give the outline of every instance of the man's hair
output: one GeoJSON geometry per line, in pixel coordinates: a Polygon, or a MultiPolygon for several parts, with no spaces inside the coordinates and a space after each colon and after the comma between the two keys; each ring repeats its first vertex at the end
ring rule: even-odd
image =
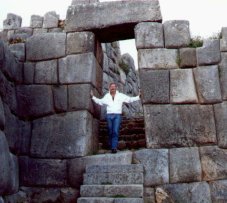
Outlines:
{"type": "Polygon", "coordinates": [[[117,88],[117,84],[115,82],[111,82],[109,85],[109,89],[111,85],[115,85],[117,88]]]}

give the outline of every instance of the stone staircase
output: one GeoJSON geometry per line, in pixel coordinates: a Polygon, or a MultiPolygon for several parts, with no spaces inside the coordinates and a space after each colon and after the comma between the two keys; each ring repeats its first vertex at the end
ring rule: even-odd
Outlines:
{"type": "Polygon", "coordinates": [[[83,185],[81,185],[80,192],[81,197],[76,201],[79,203],[143,203],[143,165],[139,164],[126,164],[124,165],[95,165],[87,166],[83,181],[83,185]]]}
{"type": "MultiPolygon", "coordinates": [[[[120,131],[118,147],[119,150],[128,149],[135,149],[144,148],[146,147],[145,132],[144,123],[144,119],[143,117],[139,118],[130,118],[130,119],[123,117],[121,126],[120,131]]],[[[108,149],[108,136],[107,125],[106,121],[100,121],[99,138],[99,142],[102,149],[108,149]]]]}

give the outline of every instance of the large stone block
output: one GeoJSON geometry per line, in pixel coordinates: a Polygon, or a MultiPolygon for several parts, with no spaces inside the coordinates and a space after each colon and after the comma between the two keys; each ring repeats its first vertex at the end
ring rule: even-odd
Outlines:
{"type": "Polygon", "coordinates": [[[33,31],[33,35],[37,35],[47,33],[48,31],[48,29],[40,28],[34,28],[33,31]]]}
{"type": "Polygon", "coordinates": [[[58,82],[57,73],[57,60],[49,60],[51,61],[47,61],[37,62],[35,68],[34,82],[38,84],[56,84],[58,82]]]}
{"type": "Polygon", "coordinates": [[[222,102],[224,103],[214,105],[215,118],[216,124],[217,138],[218,142],[218,146],[222,148],[227,148],[227,128],[226,124],[227,120],[227,102],[222,102]]]}
{"type": "Polygon", "coordinates": [[[29,38],[26,42],[26,52],[27,60],[32,61],[44,60],[58,58],[64,56],[65,56],[66,46],[65,48],[66,34],[64,33],[43,33],[45,34],[35,35],[29,38]]]}
{"type": "Polygon", "coordinates": [[[10,50],[8,46],[9,45],[4,44],[4,58],[3,62],[2,69],[6,76],[7,76],[14,81],[17,82],[21,83],[22,81],[22,73],[23,65],[17,61],[15,56],[14,55],[10,50]]]}
{"type": "Polygon", "coordinates": [[[100,3],[82,4],[76,4],[68,8],[65,28],[67,32],[76,31],[80,31],[91,30],[96,32],[101,42],[108,41],[113,41],[127,39],[134,37],[134,27],[137,23],[145,21],[161,22],[162,18],[160,9],[159,2],[155,0],[150,1],[129,1],[107,2],[100,3]],[[86,20],[92,17],[92,20],[86,20]],[[109,16],[111,12],[111,17],[109,16]]]}
{"type": "MultiPolygon", "coordinates": [[[[60,86],[55,85],[57,86],[53,86],[52,90],[53,90],[54,106],[55,110],[58,112],[63,112],[67,111],[68,105],[68,97],[67,86],[63,85],[58,85],[60,86]]],[[[78,97],[73,98],[75,99],[78,97]]]]}
{"type": "Polygon", "coordinates": [[[227,180],[220,180],[216,181],[212,181],[209,183],[210,187],[211,196],[212,200],[212,203],[216,203],[227,202],[227,180]]]}
{"type": "Polygon", "coordinates": [[[66,84],[75,83],[90,83],[94,85],[95,87],[96,81],[96,67],[97,63],[95,57],[93,53],[84,53],[86,54],[70,55],[68,56],[59,60],[59,77],[60,83],[66,84]]]}
{"type": "Polygon", "coordinates": [[[54,28],[58,27],[59,15],[57,15],[55,11],[49,11],[51,12],[47,12],[44,16],[43,23],[43,28],[54,28]]]}
{"type": "Polygon", "coordinates": [[[205,66],[203,67],[201,66],[194,69],[193,70],[195,78],[196,85],[197,87],[197,91],[199,99],[199,102],[205,104],[210,104],[217,103],[222,101],[222,97],[221,92],[219,78],[218,66],[205,66]]]}
{"type": "Polygon", "coordinates": [[[205,144],[216,143],[216,135],[214,118],[213,107],[209,105],[204,106],[194,105],[185,105],[181,106],[173,105],[144,105],[144,111],[146,127],[145,127],[147,147],[150,148],[171,147],[196,146],[204,145],[205,144]]]}
{"type": "Polygon", "coordinates": [[[170,95],[169,91],[170,87],[169,70],[152,70],[140,69],[139,73],[140,79],[140,83],[142,91],[142,102],[145,103],[169,103],[170,95]]]}
{"type": "Polygon", "coordinates": [[[23,73],[24,75],[24,83],[27,84],[33,84],[34,80],[35,70],[35,63],[29,62],[25,62],[24,65],[23,73]]]}
{"type": "Polygon", "coordinates": [[[155,195],[154,188],[146,187],[144,187],[144,191],[143,198],[144,203],[155,203],[156,202],[155,199],[155,195]]]}
{"type": "Polygon", "coordinates": [[[25,62],[25,44],[23,43],[18,43],[14,44],[11,44],[9,47],[10,50],[14,55],[17,59],[18,60],[23,62],[24,60],[25,62]]]}
{"type": "Polygon", "coordinates": [[[176,70],[171,70],[170,73],[170,99],[171,103],[197,103],[198,101],[195,85],[194,80],[192,69],[180,69],[176,70]]]}
{"type": "Polygon", "coordinates": [[[197,147],[192,147],[190,148],[180,148],[170,149],[170,181],[171,183],[184,182],[188,182],[201,181],[201,171],[202,173],[200,161],[199,152],[197,147]]]}
{"type": "Polygon", "coordinates": [[[26,121],[19,120],[15,115],[13,115],[8,107],[9,106],[4,105],[5,113],[6,117],[5,134],[11,151],[18,155],[29,154],[31,137],[31,126],[30,122],[26,121]]]}
{"type": "Polygon", "coordinates": [[[150,48],[163,48],[164,46],[163,27],[161,23],[151,22],[144,22],[137,24],[135,27],[135,35],[136,47],[137,49],[150,48]]]}
{"type": "Polygon", "coordinates": [[[157,202],[168,202],[191,203],[212,203],[211,199],[210,190],[208,183],[204,182],[195,182],[197,183],[193,183],[185,184],[187,183],[181,184],[172,184],[161,186],[157,188],[156,189],[156,198],[157,202]]]}
{"type": "Polygon", "coordinates": [[[50,86],[42,85],[20,85],[16,87],[17,94],[18,108],[18,113],[21,117],[26,118],[33,118],[46,115],[54,112],[53,107],[53,98],[51,88],[50,86]]]}
{"type": "Polygon", "coordinates": [[[5,114],[3,105],[1,97],[0,98],[0,129],[3,130],[4,130],[5,126],[5,114]]]}
{"type": "Polygon", "coordinates": [[[98,0],[72,0],[72,1],[71,5],[82,4],[91,3],[95,3],[100,1],[98,0]]]}
{"type": "Polygon", "coordinates": [[[227,53],[221,53],[221,61],[219,65],[219,72],[220,80],[221,88],[222,96],[223,100],[227,100],[227,53]]]}
{"type": "Polygon", "coordinates": [[[4,196],[5,202],[6,203],[14,203],[19,202],[23,203],[28,202],[38,203],[45,202],[57,202],[59,201],[63,203],[75,202],[75,201],[79,196],[79,191],[76,189],[68,187],[56,187],[50,186],[48,187],[20,187],[20,191],[19,192],[12,195],[10,195],[4,196]]]}
{"type": "Polygon", "coordinates": [[[0,170],[0,195],[2,195],[6,193],[11,189],[10,181],[10,163],[11,159],[8,144],[5,135],[1,130],[0,132],[0,161],[1,165],[0,170]]]}
{"type": "Polygon", "coordinates": [[[227,150],[225,149],[218,148],[217,146],[205,146],[200,148],[200,152],[202,168],[203,180],[210,181],[210,180],[227,179],[227,150]]]}
{"type": "Polygon", "coordinates": [[[168,153],[168,149],[143,149],[135,152],[134,151],[133,158],[133,162],[143,164],[145,173],[144,174],[144,185],[147,186],[152,186],[164,184],[169,182],[169,172],[168,153]]]}
{"type": "Polygon", "coordinates": [[[20,27],[21,27],[22,22],[22,18],[20,16],[10,13],[7,14],[7,19],[3,21],[3,29],[16,29],[20,27]]]}
{"type": "Polygon", "coordinates": [[[87,110],[92,113],[94,113],[94,108],[93,103],[90,97],[90,93],[93,88],[92,87],[90,84],[79,84],[75,85],[70,85],[68,86],[69,110],[87,110]]]}
{"type": "Polygon", "coordinates": [[[16,114],[17,112],[17,101],[16,96],[15,85],[11,82],[9,82],[1,71],[0,72],[0,94],[3,102],[7,104],[12,111],[16,114]]]}
{"type": "Polygon", "coordinates": [[[9,30],[8,35],[7,37],[9,42],[12,43],[16,43],[21,42],[21,43],[23,42],[24,43],[28,38],[32,36],[33,32],[32,28],[24,27],[22,28],[17,29],[14,31],[10,31],[9,30]]]}
{"type": "Polygon", "coordinates": [[[181,48],[179,51],[179,56],[180,54],[179,58],[180,66],[182,68],[192,67],[196,67],[197,65],[196,50],[195,48],[181,48]]]}
{"type": "Polygon", "coordinates": [[[222,52],[226,52],[227,50],[227,39],[222,39],[224,38],[220,39],[220,51],[222,52]]]}
{"type": "Polygon", "coordinates": [[[221,35],[223,39],[227,39],[227,27],[222,27],[221,31],[221,35]]]}
{"type": "Polygon", "coordinates": [[[173,48],[186,47],[189,45],[190,41],[190,34],[189,25],[189,21],[183,20],[170,20],[172,21],[168,21],[164,22],[163,26],[164,30],[165,46],[167,48],[173,48]]]}
{"type": "Polygon", "coordinates": [[[68,164],[69,178],[70,176],[69,183],[74,187],[75,187],[79,188],[82,183],[83,179],[83,174],[85,171],[86,166],[97,165],[117,165],[121,164],[122,165],[127,164],[131,164],[132,162],[132,152],[130,151],[123,151],[125,152],[120,152],[116,154],[104,154],[89,156],[78,158],[73,159],[69,160],[68,164]]]}
{"type": "Polygon", "coordinates": [[[64,114],[60,114],[47,117],[35,120],[33,123],[32,137],[31,144],[31,154],[36,157],[61,158],[69,158],[88,155],[90,153],[92,153],[92,138],[93,134],[92,127],[92,118],[91,114],[86,111],[77,111],[64,114]]]}
{"type": "Polygon", "coordinates": [[[204,40],[203,47],[196,48],[197,56],[197,64],[201,66],[202,65],[207,65],[218,64],[216,63],[220,62],[221,57],[220,56],[220,41],[218,40],[212,40],[206,39],[208,40],[204,40]]]}
{"type": "Polygon", "coordinates": [[[158,48],[160,49],[142,49],[138,51],[138,61],[139,67],[140,69],[144,68],[157,69],[174,69],[179,67],[177,59],[178,57],[178,53],[176,49],[164,49],[158,48]]]}
{"type": "Polygon", "coordinates": [[[67,184],[67,171],[66,160],[52,159],[38,159],[30,158],[26,156],[22,156],[19,158],[20,176],[20,185],[25,186],[66,186],[67,184]]]}
{"type": "Polygon", "coordinates": [[[9,178],[10,187],[9,191],[6,193],[11,194],[13,194],[17,192],[18,192],[19,188],[19,170],[18,157],[12,154],[10,154],[10,180],[9,178]]]}
{"type": "Polygon", "coordinates": [[[31,18],[30,23],[30,27],[35,28],[41,28],[43,25],[43,17],[42,17],[38,15],[32,15],[31,18]]]}
{"type": "Polygon", "coordinates": [[[68,33],[67,36],[67,49],[66,53],[69,54],[85,53],[90,52],[94,52],[95,50],[95,37],[94,33],[90,32],[76,32],[74,33],[68,33]]]}

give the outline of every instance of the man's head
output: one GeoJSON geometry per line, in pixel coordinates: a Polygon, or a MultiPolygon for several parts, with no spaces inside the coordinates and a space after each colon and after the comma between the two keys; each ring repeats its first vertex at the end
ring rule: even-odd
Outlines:
{"type": "Polygon", "coordinates": [[[115,94],[117,89],[117,87],[116,83],[110,83],[109,86],[109,90],[110,94],[115,94]]]}

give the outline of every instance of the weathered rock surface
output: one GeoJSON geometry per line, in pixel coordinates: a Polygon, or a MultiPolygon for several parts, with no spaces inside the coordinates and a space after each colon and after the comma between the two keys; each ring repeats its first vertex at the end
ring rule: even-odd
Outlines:
{"type": "Polygon", "coordinates": [[[24,60],[25,62],[25,44],[23,43],[16,43],[18,44],[13,44],[9,46],[10,51],[12,52],[17,59],[18,60],[23,62],[24,60]]]}
{"type": "Polygon", "coordinates": [[[59,77],[60,83],[64,84],[77,83],[90,83],[94,85],[95,87],[96,83],[96,61],[95,57],[93,53],[86,53],[84,54],[72,55],[68,55],[67,57],[60,59],[59,60],[59,77]]]}
{"type": "Polygon", "coordinates": [[[93,140],[96,135],[93,134],[92,127],[92,118],[91,114],[86,111],[77,111],[75,112],[71,112],[64,114],[54,115],[47,117],[35,120],[33,123],[32,137],[31,144],[31,154],[36,157],[51,158],[70,158],[74,157],[83,156],[93,152],[93,140]]]}
{"type": "Polygon", "coordinates": [[[227,100],[227,53],[223,53],[222,51],[221,56],[221,62],[219,64],[219,71],[220,81],[222,96],[223,100],[227,100]]]}
{"type": "Polygon", "coordinates": [[[145,68],[154,69],[174,69],[179,67],[177,63],[177,60],[178,54],[176,49],[163,49],[159,48],[157,49],[140,49],[138,52],[138,60],[139,68],[141,69],[145,68]]]}
{"type": "Polygon", "coordinates": [[[10,13],[7,14],[7,19],[3,21],[3,28],[6,29],[15,29],[21,27],[22,19],[20,16],[10,13]]]}
{"type": "Polygon", "coordinates": [[[197,61],[198,65],[208,65],[217,64],[220,60],[221,59],[220,54],[220,41],[218,40],[212,40],[206,39],[208,40],[204,40],[203,47],[196,48],[197,56],[197,61]]]}
{"type": "Polygon", "coordinates": [[[81,53],[94,52],[95,50],[95,37],[94,33],[90,32],[75,32],[73,33],[68,33],[67,36],[67,49],[66,53],[69,54],[76,54],[81,53]]]}
{"type": "Polygon", "coordinates": [[[37,62],[35,68],[34,83],[41,84],[56,84],[58,82],[57,73],[57,60],[48,60],[50,61],[45,61],[37,62]]]}
{"type": "Polygon", "coordinates": [[[227,128],[226,124],[227,120],[227,103],[226,101],[222,103],[214,105],[215,118],[216,124],[217,138],[218,142],[218,146],[222,148],[227,148],[227,128]]]}
{"type": "Polygon", "coordinates": [[[209,105],[204,106],[194,105],[184,105],[180,106],[172,105],[144,105],[144,112],[146,125],[145,126],[147,147],[150,148],[171,147],[196,146],[204,145],[205,144],[216,143],[216,134],[214,118],[213,107],[209,105]]]}
{"type": "Polygon", "coordinates": [[[152,48],[163,48],[164,46],[163,27],[164,26],[160,23],[152,22],[144,22],[137,24],[135,27],[135,33],[136,47],[137,49],[152,48]]]}
{"type": "Polygon", "coordinates": [[[170,99],[171,103],[197,103],[198,101],[195,84],[194,82],[194,78],[193,74],[192,69],[180,69],[176,70],[171,70],[170,73],[170,99]]]}
{"type": "Polygon", "coordinates": [[[203,66],[205,67],[199,66],[201,67],[198,67],[193,70],[195,78],[199,100],[200,103],[206,104],[210,104],[217,103],[222,101],[221,89],[220,88],[219,77],[218,66],[203,66]]]}
{"type": "Polygon", "coordinates": [[[51,59],[59,58],[60,57],[65,56],[66,47],[65,42],[66,38],[66,34],[64,33],[43,33],[45,34],[35,35],[29,38],[26,42],[26,57],[28,61],[35,61],[51,59]]]}
{"type": "Polygon", "coordinates": [[[54,28],[58,27],[59,15],[57,15],[55,11],[49,11],[51,12],[47,12],[44,16],[43,23],[43,28],[54,28]]]}
{"type": "Polygon", "coordinates": [[[25,62],[24,65],[23,76],[24,74],[24,83],[27,84],[33,84],[34,80],[35,68],[35,63],[29,62],[25,62]]]}
{"type": "Polygon", "coordinates": [[[43,25],[43,17],[42,17],[38,15],[32,15],[31,18],[30,23],[30,27],[35,28],[41,28],[43,25]]]}
{"type": "Polygon", "coordinates": [[[155,0],[151,1],[128,1],[108,2],[85,4],[76,4],[69,7],[67,13],[65,29],[67,32],[76,31],[84,31],[88,30],[96,32],[101,42],[113,41],[134,38],[134,27],[138,22],[146,21],[161,22],[162,18],[160,9],[159,2],[155,0]],[[92,17],[92,20],[86,20],[92,17]],[[110,13],[112,14],[110,18],[110,13]]]}
{"type": "Polygon", "coordinates": [[[211,196],[212,200],[212,203],[225,202],[227,201],[227,197],[226,193],[227,189],[227,180],[219,180],[217,181],[212,181],[209,183],[210,187],[211,196]]]}
{"type": "Polygon", "coordinates": [[[202,173],[200,161],[199,152],[197,147],[192,147],[190,148],[182,148],[170,149],[170,181],[171,183],[184,182],[192,182],[201,181],[201,171],[202,173]]]}
{"type": "Polygon", "coordinates": [[[169,103],[170,101],[170,92],[169,94],[170,86],[170,75],[169,70],[152,70],[140,69],[139,74],[140,78],[140,82],[142,91],[142,102],[145,103],[169,103]]]}
{"type": "Polygon", "coordinates": [[[16,87],[18,104],[18,113],[21,117],[28,118],[33,118],[46,115],[54,112],[53,105],[53,99],[52,94],[51,87],[46,85],[20,85],[16,87]]]}
{"type": "Polygon", "coordinates": [[[57,112],[63,112],[67,111],[68,105],[67,86],[64,85],[60,86],[56,86],[58,85],[54,86],[53,87],[52,89],[53,93],[54,103],[54,107],[57,112]]]}
{"type": "Polygon", "coordinates": [[[181,68],[192,67],[196,67],[197,63],[196,50],[195,48],[181,48],[179,51],[180,57],[179,55],[180,61],[180,66],[181,68]]]}
{"type": "Polygon", "coordinates": [[[67,185],[67,171],[66,160],[54,159],[38,159],[30,158],[26,156],[22,156],[19,158],[20,176],[20,184],[23,186],[63,186],[63,187],[67,185]]]}
{"type": "Polygon", "coordinates": [[[183,184],[172,184],[161,186],[159,186],[156,190],[156,198],[158,203],[167,202],[176,202],[193,203],[191,202],[201,203],[205,202],[208,203],[212,203],[210,193],[210,189],[208,183],[204,182],[195,182],[197,183],[183,184]]]}
{"type": "Polygon", "coordinates": [[[211,180],[226,179],[227,177],[227,150],[225,149],[218,148],[217,146],[205,146],[200,148],[200,152],[202,168],[203,180],[209,181],[211,180]]]}
{"type": "Polygon", "coordinates": [[[132,152],[130,151],[123,151],[125,152],[120,152],[116,154],[103,154],[91,156],[87,156],[79,158],[77,158],[69,160],[69,166],[68,164],[69,170],[69,178],[70,176],[69,182],[71,186],[78,187],[82,184],[83,178],[83,174],[85,171],[86,166],[97,165],[118,165],[131,164],[132,162],[132,152]]]}
{"type": "Polygon", "coordinates": [[[189,21],[181,20],[170,20],[172,21],[168,21],[164,22],[163,26],[164,30],[165,46],[167,48],[174,48],[185,47],[189,45],[190,41],[190,34],[189,25],[189,21]]]}
{"type": "Polygon", "coordinates": [[[147,186],[152,186],[164,184],[169,182],[169,172],[168,153],[168,149],[144,149],[134,152],[133,157],[133,162],[138,164],[143,164],[145,173],[144,174],[144,185],[147,186]]]}
{"type": "Polygon", "coordinates": [[[0,128],[2,131],[5,127],[5,114],[3,105],[1,97],[0,98],[0,128]]]}

